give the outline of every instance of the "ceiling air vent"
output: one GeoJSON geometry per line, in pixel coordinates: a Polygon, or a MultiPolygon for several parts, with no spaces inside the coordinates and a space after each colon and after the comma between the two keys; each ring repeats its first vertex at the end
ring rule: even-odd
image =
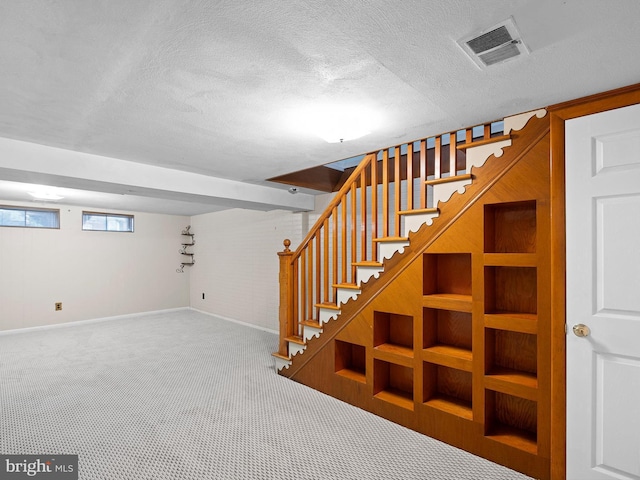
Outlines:
{"type": "Polygon", "coordinates": [[[522,39],[512,17],[488,29],[457,41],[461,47],[480,68],[502,63],[521,55],[526,55],[529,53],[527,48],[522,39]]]}

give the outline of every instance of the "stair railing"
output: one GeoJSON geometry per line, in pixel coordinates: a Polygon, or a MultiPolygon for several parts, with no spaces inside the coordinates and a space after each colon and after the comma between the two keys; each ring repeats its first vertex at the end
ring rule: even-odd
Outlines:
{"type": "Polygon", "coordinates": [[[295,251],[289,250],[290,240],[284,240],[285,250],[278,254],[280,258],[280,355],[288,357],[287,337],[301,337],[304,322],[317,321],[319,305],[337,305],[335,285],[356,285],[356,265],[379,265],[376,240],[393,237],[401,238],[401,213],[437,207],[432,205],[427,181],[452,176],[466,169],[466,156],[464,145],[480,139],[487,139],[501,132],[501,122],[494,122],[387,148],[368,154],[354,170],[295,251]]]}

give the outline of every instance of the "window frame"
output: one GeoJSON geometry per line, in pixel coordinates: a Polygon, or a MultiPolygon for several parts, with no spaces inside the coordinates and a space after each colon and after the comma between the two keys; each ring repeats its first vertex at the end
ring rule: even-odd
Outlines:
{"type": "Polygon", "coordinates": [[[4,224],[0,219],[0,228],[31,228],[35,229],[58,230],[60,229],[60,209],[33,207],[28,207],[12,205],[0,205],[0,210],[10,210],[24,212],[25,220],[24,225],[10,225],[4,224]],[[44,212],[54,214],[55,218],[55,226],[51,226],[31,225],[27,224],[28,216],[28,212],[44,212]]]}
{"type": "Polygon", "coordinates": [[[135,233],[135,216],[131,214],[127,214],[106,212],[84,211],[82,213],[82,222],[81,220],[82,231],[95,232],[104,232],[127,233],[135,233]],[[110,217],[119,218],[124,218],[130,222],[131,230],[124,230],[108,229],[109,225],[108,221],[110,217]],[[105,229],[89,228],[85,228],[85,216],[104,217],[105,219],[105,229]]]}

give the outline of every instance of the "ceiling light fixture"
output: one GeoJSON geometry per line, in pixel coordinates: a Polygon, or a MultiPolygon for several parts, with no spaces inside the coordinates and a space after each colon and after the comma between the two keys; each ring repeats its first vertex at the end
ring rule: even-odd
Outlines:
{"type": "Polygon", "coordinates": [[[57,191],[53,188],[49,187],[37,187],[37,185],[35,190],[26,192],[34,198],[40,200],[60,200],[64,198],[63,196],[59,195],[57,191]]]}
{"type": "Polygon", "coordinates": [[[292,115],[291,122],[293,128],[308,133],[312,133],[329,143],[340,143],[360,138],[370,134],[376,126],[378,117],[371,111],[365,108],[352,106],[337,105],[329,106],[313,107],[292,115]]]}

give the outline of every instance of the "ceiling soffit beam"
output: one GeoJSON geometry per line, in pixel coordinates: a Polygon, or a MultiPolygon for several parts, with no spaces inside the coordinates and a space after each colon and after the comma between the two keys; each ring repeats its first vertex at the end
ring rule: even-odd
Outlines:
{"type": "Polygon", "coordinates": [[[314,209],[314,195],[300,193],[293,195],[285,190],[155,166],[52,147],[0,137],[0,179],[7,180],[97,191],[108,193],[136,195],[156,198],[197,202],[234,208],[245,208],[265,211],[279,209],[294,211],[305,211],[314,209]]]}

